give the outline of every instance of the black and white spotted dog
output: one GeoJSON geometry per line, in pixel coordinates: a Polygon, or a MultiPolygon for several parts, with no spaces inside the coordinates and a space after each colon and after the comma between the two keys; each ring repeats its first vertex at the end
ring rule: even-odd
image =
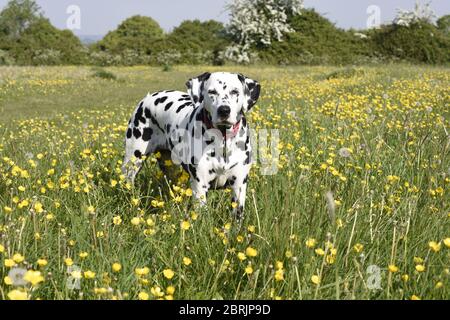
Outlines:
{"type": "Polygon", "coordinates": [[[183,166],[190,176],[191,188],[196,199],[204,205],[208,189],[228,187],[232,188],[232,201],[238,205],[233,209],[236,217],[242,218],[249,172],[251,164],[251,153],[250,134],[245,115],[255,104],[260,95],[260,85],[255,81],[240,74],[218,72],[214,73],[205,73],[186,82],[188,93],[177,91],[163,91],[150,94],[140,102],[130,120],[126,134],[126,152],[123,164],[123,169],[129,181],[133,182],[143,163],[142,157],[157,152],[161,153],[160,163],[168,158],[183,166]]]}

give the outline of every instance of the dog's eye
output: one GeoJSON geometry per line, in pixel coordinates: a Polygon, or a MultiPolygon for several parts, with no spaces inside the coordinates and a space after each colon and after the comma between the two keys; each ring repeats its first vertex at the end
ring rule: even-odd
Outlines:
{"type": "Polygon", "coordinates": [[[239,91],[236,89],[233,90],[229,93],[232,95],[239,95],[239,91]]]}
{"type": "Polygon", "coordinates": [[[211,90],[210,91],[209,89],[208,94],[213,95],[217,95],[217,91],[213,89],[211,90]]]}

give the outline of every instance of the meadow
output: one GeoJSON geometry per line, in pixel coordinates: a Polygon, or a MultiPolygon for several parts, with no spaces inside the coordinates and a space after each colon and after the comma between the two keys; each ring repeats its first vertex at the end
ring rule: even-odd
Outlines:
{"type": "Polygon", "coordinates": [[[449,203],[450,161],[450,69],[424,66],[388,65],[349,68],[331,67],[227,67],[177,66],[167,71],[151,67],[112,67],[103,72],[87,67],[0,67],[0,299],[385,299],[450,299],[450,208],[449,203]],[[255,129],[279,130],[278,157],[273,157],[268,147],[258,157],[274,161],[278,172],[270,175],[261,174],[261,163],[256,163],[251,172],[243,225],[239,230],[230,215],[230,193],[226,191],[211,192],[206,209],[194,209],[188,205],[193,195],[183,173],[174,181],[167,182],[156,164],[156,154],[149,158],[134,187],[126,182],[120,170],[127,122],[137,103],[149,92],[164,89],[183,89],[186,80],[203,72],[216,70],[238,71],[260,81],[262,88],[260,100],[248,115],[250,126],[255,129]]]}

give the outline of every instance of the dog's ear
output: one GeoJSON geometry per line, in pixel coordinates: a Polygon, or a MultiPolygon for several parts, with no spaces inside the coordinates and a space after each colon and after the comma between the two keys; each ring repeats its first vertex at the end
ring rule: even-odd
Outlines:
{"type": "Polygon", "coordinates": [[[212,73],[206,72],[197,77],[190,79],[186,82],[187,90],[188,94],[190,95],[193,102],[195,106],[196,106],[200,105],[203,101],[203,97],[204,98],[202,93],[204,85],[204,83],[208,80],[212,73]]]}
{"type": "Polygon", "coordinates": [[[245,76],[241,74],[238,74],[238,79],[242,82],[244,89],[245,100],[243,110],[245,112],[249,111],[256,103],[259,97],[261,88],[260,84],[256,81],[245,76]]]}

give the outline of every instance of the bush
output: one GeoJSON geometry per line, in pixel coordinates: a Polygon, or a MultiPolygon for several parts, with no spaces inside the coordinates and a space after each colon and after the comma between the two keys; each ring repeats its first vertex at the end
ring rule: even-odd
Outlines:
{"type": "Polygon", "coordinates": [[[178,63],[189,64],[214,64],[218,57],[219,52],[226,46],[229,44],[229,40],[225,37],[224,27],[222,23],[212,20],[201,22],[198,20],[185,20],[169,34],[166,38],[162,52],[176,52],[180,55],[178,59],[178,63]]]}
{"type": "Polygon", "coordinates": [[[27,28],[17,40],[10,50],[10,54],[15,57],[18,64],[28,65],[51,64],[79,64],[85,62],[85,51],[79,39],[69,30],[60,30],[52,26],[50,22],[45,18],[41,18],[27,28]]]}
{"type": "Polygon", "coordinates": [[[130,56],[130,54],[138,57],[143,56],[151,56],[155,51],[154,43],[163,38],[163,31],[157,22],[150,17],[138,16],[134,16],[127,19],[120,24],[116,30],[110,32],[99,42],[92,47],[94,50],[106,52],[112,55],[130,56]]]}
{"type": "Polygon", "coordinates": [[[259,50],[258,53],[262,61],[273,64],[347,64],[354,63],[358,58],[366,55],[368,51],[368,40],[355,36],[353,31],[345,31],[337,27],[312,9],[302,11],[301,15],[294,15],[289,18],[289,22],[295,32],[286,34],[284,41],[273,42],[269,48],[259,50]]]}
{"type": "Polygon", "coordinates": [[[0,65],[11,65],[15,64],[15,59],[10,56],[8,51],[0,49],[0,65]]]}
{"type": "Polygon", "coordinates": [[[97,77],[102,79],[111,80],[115,80],[117,79],[116,75],[111,72],[107,71],[103,69],[99,68],[100,69],[94,69],[93,77],[97,77]]]}
{"type": "Polygon", "coordinates": [[[429,63],[433,64],[450,62],[450,37],[431,24],[421,21],[408,26],[402,26],[393,24],[384,26],[378,30],[374,30],[369,33],[372,40],[372,46],[373,52],[377,52],[383,55],[413,62],[429,63]]]}
{"type": "Polygon", "coordinates": [[[443,16],[437,20],[437,26],[439,29],[441,31],[448,36],[450,36],[450,15],[445,15],[443,16]]]}

